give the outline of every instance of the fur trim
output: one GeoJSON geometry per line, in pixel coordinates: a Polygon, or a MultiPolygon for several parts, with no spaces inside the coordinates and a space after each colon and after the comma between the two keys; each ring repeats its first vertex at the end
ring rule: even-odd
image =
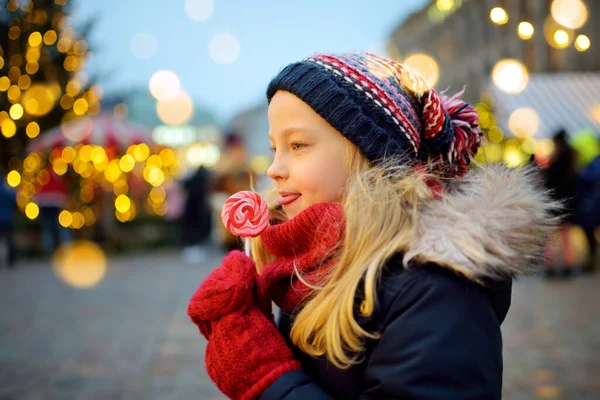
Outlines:
{"type": "Polygon", "coordinates": [[[411,260],[419,262],[432,262],[453,270],[475,281],[485,278],[501,278],[512,277],[532,271],[540,262],[548,236],[556,228],[559,218],[554,216],[561,208],[560,203],[552,200],[547,192],[541,187],[538,168],[509,169],[501,165],[488,165],[481,168],[474,167],[462,178],[453,180],[440,200],[432,200],[420,214],[419,231],[404,257],[405,266],[411,260]]]}

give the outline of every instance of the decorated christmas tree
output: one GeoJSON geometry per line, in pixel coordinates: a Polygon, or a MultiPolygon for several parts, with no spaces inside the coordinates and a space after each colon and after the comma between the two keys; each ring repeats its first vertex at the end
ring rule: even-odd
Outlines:
{"type": "Polygon", "coordinates": [[[98,95],[99,89],[94,87],[90,88],[90,81],[82,71],[86,58],[90,55],[86,38],[91,28],[91,22],[77,32],[69,25],[68,17],[72,7],[71,0],[0,0],[0,165],[8,169],[18,168],[19,159],[23,158],[26,152],[27,142],[45,131],[80,115],[97,113],[100,109],[98,95]]]}

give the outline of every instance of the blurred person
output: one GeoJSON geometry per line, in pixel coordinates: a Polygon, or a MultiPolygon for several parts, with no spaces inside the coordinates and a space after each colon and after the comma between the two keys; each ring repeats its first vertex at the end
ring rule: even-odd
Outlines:
{"type": "Polygon", "coordinates": [[[575,208],[576,184],[577,180],[576,163],[576,152],[569,146],[567,130],[561,129],[553,136],[553,143],[554,147],[548,167],[544,171],[545,185],[552,195],[553,199],[563,204],[563,210],[559,212],[563,219],[559,230],[551,241],[545,257],[545,272],[547,276],[554,276],[556,272],[557,260],[555,256],[558,253],[562,255],[563,275],[570,276],[574,268],[575,256],[570,237],[570,231],[575,208]],[[557,244],[557,249],[550,248],[557,244]]]}
{"type": "Polygon", "coordinates": [[[223,149],[224,149],[219,166],[217,166],[217,174],[215,178],[214,189],[216,196],[213,200],[216,224],[218,227],[217,234],[223,248],[227,251],[241,248],[241,240],[227,231],[221,222],[220,213],[223,204],[228,197],[239,191],[252,189],[254,177],[249,164],[247,152],[245,144],[241,136],[234,132],[230,132],[225,137],[223,149]]]}
{"type": "Polygon", "coordinates": [[[575,213],[574,222],[578,224],[583,230],[587,239],[588,249],[587,263],[583,267],[583,272],[591,272],[595,270],[597,265],[597,248],[598,246],[597,233],[600,226],[600,154],[595,159],[582,169],[579,175],[577,187],[575,213]]]}
{"type": "Polygon", "coordinates": [[[318,54],[285,67],[267,86],[269,138],[275,157],[267,173],[274,183],[266,197],[272,221],[259,238],[252,239],[252,258],[233,250],[199,287],[189,303],[188,313],[208,342],[205,355],[207,373],[225,395],[233,399],[485,399],[501,399],[503,366],[501,325],[510,307],[512,278],[535,268],[542,255],[546,236],[555,228],[549,214],[557,206],[536,184],[532,169],[510,170],[502,165],[468,168],[483,138],[476,111],[457,95],[447,98],[428,86],[423,77],[393,61],[363,52],[336,55],[318,54]],[[271,300],[282,310],[277,327],[272,317],[271,300]]]}
{"type": "Polygon", "coordinates": [[[211,188],[211,177],[209,172],[204,166],[200,166],[187,178],[184,181],[182,186],[185,191],[185,200],[182,217],[182,221],[184,233],[184,245],[183,256],[185,261],[189,263],[196,263],[204,261],[207,257],[207,247],[212,228],[212,217],[209,203],[209,199],[211,188]]]}
{"type": "Polygon", "coordinates": [[[17,208],[16,195],[16,191],[6,183],[6,179],[0,184],[0,267],[14,267],[16,255],[14,244],[15,212],[17,208]]]}
{"type": "Polygon", "coordinates": [[[170,227],[175,243],[182,243],[185,247],[184,237],[183,218],[186,199],[187,195],[183,187],[182,181],[176,180],[164,185],[165,191],[165,200],[168,205],[167,210],[164,216],[165,219],[170,222],[170,227]]]}
{"type": "Polygon", "coordinates": [[[45,169],[49,176],[47,183],[43,185],[39,192],[35,194],[35,200],[39,208],[39,212],[43,251],[47,255],[52,255],[57,248],[71,242],[71,234],[70,229],[60,225],[58,217],[61,211],[66,208],[69,198],[69,188],[66,179],[56,174],[52,168],[48,165],[45,169]]]}

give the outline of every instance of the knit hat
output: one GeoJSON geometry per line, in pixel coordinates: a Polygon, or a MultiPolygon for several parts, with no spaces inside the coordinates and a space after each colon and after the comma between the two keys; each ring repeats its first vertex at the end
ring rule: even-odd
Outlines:
{"type": "Polygon", "coordinates": [[[419,74],[396,62],[369,53],[347,53],[343,54],[318,54],[287,66],[270,82],[267,91],[267,98],[269,102],[278,90],[288,91],[302,100],[357,147],[366,158],[374,162],[384,161],[390,157],[396,157],[408,164],[441,166],[444,171],[452,175],[461,175],[465,173],[483,138],[477,113],[470,105],[460,100],[461,92],[449,99],[438,94],[419,74]]]}

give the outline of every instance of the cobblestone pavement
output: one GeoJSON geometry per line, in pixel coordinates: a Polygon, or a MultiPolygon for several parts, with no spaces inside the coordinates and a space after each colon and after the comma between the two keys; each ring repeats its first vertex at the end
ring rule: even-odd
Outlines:
{"type": "MultiPolygon", "coordinates": [[[[207,400],[223,398],[205,374],[203,363],[204,340],[186,316],[187,302],[198,284],[221,259],[223,255],[215,250],[209,261],[198,265],[185,265],[175,250],[109,259],[107,273],[100,283],[89,289],[74,289],[60,280],[47,262],[22,263],[14,270],[0,270],[0,399],[198,399],[207,400]]],[[[512,308],[503,327],[505,344],[504,399],[514,400],[543,398],[570,399],[600,399],[600,272],[593,276],[581,276],[566,280],[545,280],[539,277],[526,278],[515,283],[512,308]]]]}

